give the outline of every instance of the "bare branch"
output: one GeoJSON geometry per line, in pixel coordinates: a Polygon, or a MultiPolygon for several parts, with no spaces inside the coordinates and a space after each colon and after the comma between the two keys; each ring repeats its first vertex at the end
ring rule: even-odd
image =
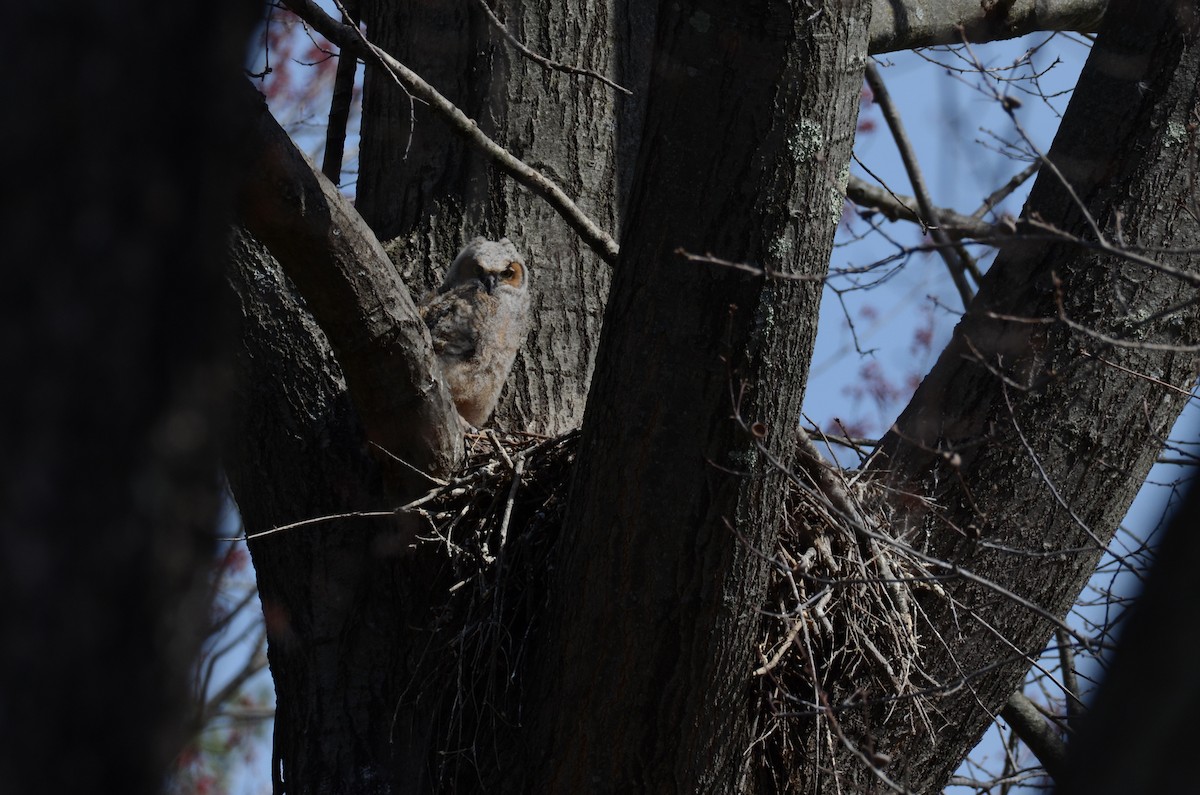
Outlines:
{"type": "Polygon", "coordinates": [[[971,216],[976,219],[981,219],[996,206],[1016,190],[1039,170],[1041,163],[1035,160],[1015,175],[1006,183],[987,197],[979,208],[971,216]]]}
{"type": "Polygon", "coordinates": [[[1064,698],[1069,726],[1073,731],[1077,729],[1084,709],[1075,668],[1074,652],[1069,639],[1061,630],[1056,630],[1056,638],[1058,645],[1060,661],[1060,676],[1063,686],[1064,698]]]}
{"type": "MultiPolygon", "coordinates": [[[[266,630],[260,628],[252,646],[252,650],[238,670],[218,692],[206,698],[196,719],[196,732],[209,725],[212,720],[223,712],[229,703],[241,690],[244,685],[256,674],[267,666],[266,645],[266,630]]],[[[239,639],[239,645],[244,644],[244,639],[239,639]]],[[[206,696],[202,692],[201,697],[206,696]]]]}
{"type": "Polygon", "coordinates": [[[1097,30],[1107,5],[1107,0],[1014,0],[989,4],[974,0],[874,0],[870,25],[870,52],[876,54],[961,41],[960,28],[973,43],[1013,38],[1037,31],[1066,31],[1093,32],[1097,30]]]}
{"type": "Polygon", "coordinates": [[[1000,713],[1003,718],[1042,764],[1049,776],[1059,781],[1066,766],[1066,745],[1029,699],[1020,692],[1014,692],[1000,713]]]}
{"type": "MultiPolygon", "coordinates": [[[[892,221],[902,220],[920,224],[922,219],[917,209],[918,203],[916,198],[893,193],[852,174],[849,179],[846,193],[849,200],[859,206],[877,211],[892,221]]],[[[1011,227],[994,224],[944,208],[934,208],[938,221],[937,225],[952,241],[966,238],[983,239],[1009,235],[1015,230],[1011,227]]]]}
{"type": "Polygon", "coordinates": [[[951,243],[947,234],[940,228],[937,208],[933,204],[913,148],[905,130],[897,108],[891,100],[890,95],[875,64],[868,59],[865,71],[866,79],[882,112],[895,141],[916,196],[923,220],[922,225],[927,228],[934,241],[938,244],[938,252],[948,269],[965,307],[969,305],[975,294],[966,279],[967,260],[964,251],[957,251],[947,245],[951,243]]]}
{"type": "MultiPolygon", "coordinates": [[[[356,56],[340,56],[335,75],[327,128],[325,148],[322,163],[322,173],[335,185],[339,184],[343,162],[346,131],[352,102],[357,62],[356,56]]],[[[346,0],[347,11],[353,14],[353,2],[346,0]]]]}
{"type": "Polygon", "coordinates": [[[690,263],[707,264],[729,268],[771,279],[804,282],[824,282],[827,277],[822,274],[801,274],[782,272],[768,265],[758,266],[747,263],[728,260],[710,255],[699,255],[691,253],[682,248],[678,248],[673,252],[690,263]]]}
{"type": "Polygon", "coordinates": [[[618,252],[618,243],[587,216],[557,184],[509,152],[482,132],[478,124],[418,75],[389,54],[369,42],[355,26],[341,24],[327,14],[311,0],[288,0],[287,4],[292,11],[346,53],[364,57],[394,75],[412,94],[426,103],[456,132],[518,182],[548,202],[589,247],[610,265],[615,264],[618,252]]]}

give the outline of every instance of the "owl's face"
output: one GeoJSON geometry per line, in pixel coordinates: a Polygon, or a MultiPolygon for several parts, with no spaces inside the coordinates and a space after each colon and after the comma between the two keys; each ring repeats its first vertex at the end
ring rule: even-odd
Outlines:
{"type": "Polygon", "coordinates": [[[447,272],[439,291],[443,293],[465,283],[476,282],[489,294],[513,291],[524,292],[527,287],[528,273],[523,259],[509,240],[503,237],[500,241],[490,241],[483,238],[474,238],[458,255],[447,272]]]}

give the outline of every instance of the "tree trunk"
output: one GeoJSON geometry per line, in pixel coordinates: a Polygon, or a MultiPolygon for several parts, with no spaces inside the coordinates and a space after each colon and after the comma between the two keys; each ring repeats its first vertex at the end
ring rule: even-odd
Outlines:
{"type": "MultiPolygon", "coordinates": [[[[1200,341],[1200,315],[1195,304],[1196,256],[1155,253],[1162,249],[1195,251],[1200,242],[1193,181],[1196,153],[1195,111],[1200,101],[1200,49],[1195,40],[1196,3],[1152,6],[1124,0],[1112,4],[1048,157],[1066,177],[1100,231],[1146,245],[1149,258],[1183,270],[1179,278],[1082,245],[1018,239],[1004,248],[951,342],[881,446],[897,487],[934,498],[938,511],[908,519],[929,554],[978,574],[1057,617],[1068,612],[1147,474],[1197,375],[1192,347],[1200,341]]],[[[905,717],[893,716],[873,741],[897,760],[895,773],[917,792],[939,788],[1020,682],[1054,626],[994,589],[961,580],[951,590],[957,614],[932,604],[930,618],[940,634],[923,661],[926,672],[947,689],[968,686],[936,702],[949,719],[934,738],[904,736],[905,717]],[[1008,663],[984,676],[974,675],[1000,662],[1008,663]]],[[[1022,217],[1042,220],[1087,242],[1096,239],[1078,204],[1056,175],[1044,166],[1022,217]]]]}
{"type": "Polygon", "coordinates": [[[413,690],[412,680],[435,633],[429,614],[431,604],[440,604],[450,584],[444,565],[434,556],[411,556],[412,531],[387,513],[395,504],[385,496],[383,473],[370,448],[331,349],[272,257],[255,240],[240,232],[233,240],[231,280],[244,317],[238,377],[239,393],[227,458],[229,479],[250,534],[305,520],[335,517],[250,541],[266,621],[277,705],[273,770],[276,791],[294,793],[425,791],[432,730],[443,694],[436,688],[413,690]],[[352,515],[375,511],[386,515],[352,515]]]}
{"type": "Polygon", "coordinates": [[[580,446],[580,453],[546,614],[546,637],[530,676],[543,690],[526,712],[529,765],[516,773],[524,785],[511,791],[568,792],[729,792],[744,786],[752,723],[747,675],[751,668],[768,567],[758,550],[773,550],[783,509],[780,486],[795,448],[794,433],[817,325],[819,282],[773,281],[730,268],[687,261],[680,250],[765,265],[781,273],[820,278],[825,272],[842,203],[866,46],[867,3],[700,3],[662,7],[644,142],[580,446]]]}

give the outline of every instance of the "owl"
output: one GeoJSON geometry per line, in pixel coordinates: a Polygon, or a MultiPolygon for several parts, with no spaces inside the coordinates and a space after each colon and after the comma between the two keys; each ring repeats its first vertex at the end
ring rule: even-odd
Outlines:
{"type": "Polygon", "coordinates": [[[420,301],[419,312],[429,329],[442,374],[460,415],[473,426],[480,428],[493,412],[518,350],[528,333],[530,302],[527,268],[523,259],[506,237],[496,242],[479,237],[469,242],[456,257],[439,288],[420,301]]]}

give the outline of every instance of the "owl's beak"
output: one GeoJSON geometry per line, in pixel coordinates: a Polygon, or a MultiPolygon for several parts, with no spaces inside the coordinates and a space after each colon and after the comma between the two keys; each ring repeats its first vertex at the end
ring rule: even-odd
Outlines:
{"type": "Polygon", "coordinates": [[[484,288],[488,294],[493,294],[499,279],[496,274],[484,274],[480,278],[484,288]]]}

